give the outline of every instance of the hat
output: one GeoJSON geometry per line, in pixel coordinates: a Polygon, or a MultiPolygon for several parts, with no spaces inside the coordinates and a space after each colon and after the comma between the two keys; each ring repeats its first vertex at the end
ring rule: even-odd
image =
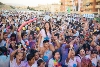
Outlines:
{"type": "Polygon", "coordinates": [[[38,27],[36,27],[36,30],[39,31],[41,29],[38,27]]]}
{"type": "Polygon", "coordinates": [[[26,28],[24,27],[21,29],[26,30],[26,28]]]}
{"type": "Polygon", "coordinates": [[[49,37],[47,36],[43,39],[45,40],[49,40],[49,37]]]}

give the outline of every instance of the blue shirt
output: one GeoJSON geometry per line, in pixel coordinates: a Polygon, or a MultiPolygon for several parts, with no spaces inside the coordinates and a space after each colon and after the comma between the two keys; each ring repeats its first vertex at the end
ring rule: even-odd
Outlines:
{"type": "Polygon", "coordinates": [[[10,56],[8,55],[9,56],[1,55],[0,58],[0,67],[10,67],[10,56]]]}

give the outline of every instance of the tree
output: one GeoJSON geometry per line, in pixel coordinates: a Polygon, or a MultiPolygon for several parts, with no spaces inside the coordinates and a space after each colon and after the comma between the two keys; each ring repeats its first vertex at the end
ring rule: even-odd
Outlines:
{"type": "Polygon", "coordinates": [[[30,10],[30,7],[29,6],[26,8],[30,10]]]}
{"type": "Polygon", "coordinates": [[[15,7],[13,6],[9,6],[13,9],[15,9],[15,7]]]}
{"type": "Polygon", "coordinates": [[[1,1],[0,4],[0,5],[4,5],[1,1]]]}

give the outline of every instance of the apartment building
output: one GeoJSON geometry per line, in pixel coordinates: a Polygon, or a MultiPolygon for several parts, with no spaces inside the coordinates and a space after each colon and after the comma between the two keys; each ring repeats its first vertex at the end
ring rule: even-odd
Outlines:
{"type": "Polygon", "coordinates": [[[65,11],[66,3],[65,5],[66,0],[61,0],[61,2],[60,11],[64,12],[65,11]]]}
{"type": "Polygon", "coordinates": [[[81,11],[83,8],[83,0],[63,0],[59,1],[61,2],[60,10],[64,12],[65,11],[67,11],[67,8],[70,7],[71,11],[81,11]]]}
{"type": "Polygon", "coordinates": [[[100,9],[100,0],[84,0],[84,3],[85,11],[96,12],[98,12],[100,9]]]}
{"type": "Polygon", "coordinates": [[[67,9],[69,6],[72,12],[73,6],[72,0],[61,0],[61,2],[60,11],[64,12],[68,10],[67,9]]]}
{"type": "Polygon", "coordinates": [[[95,7],[98,12],[99,15],[100,13],[100,0],[96,0],[96,6],[95,7]]]}

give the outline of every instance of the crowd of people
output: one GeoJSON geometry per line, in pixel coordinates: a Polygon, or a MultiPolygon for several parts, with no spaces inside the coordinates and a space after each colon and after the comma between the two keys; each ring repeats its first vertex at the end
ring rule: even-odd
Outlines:
{"type": "Polygon", "coordinates": [[[87,19],[86,17],[79,17],[81,16],[76,17],[73,15],[61,15],[55,14],[56,18],[51,15],[47,13],[44,13],[44,16],[50,16],[48,17],[44,17],[38,14],[33,12],[29,13],[30,12],[11,11],[5,12],[6,11],[1,11],[0,14],[0,67],[100,67],[100,25],[99,23],[95,18],[91,19],[87,19]],[[31,23],[26,24],[28,25],[23,26],[21,30],[19,32],[18,29],[24,22],[31,20],[29,19],[33,19],[36,18],[38,19],[34,21],[31,23]]]}

